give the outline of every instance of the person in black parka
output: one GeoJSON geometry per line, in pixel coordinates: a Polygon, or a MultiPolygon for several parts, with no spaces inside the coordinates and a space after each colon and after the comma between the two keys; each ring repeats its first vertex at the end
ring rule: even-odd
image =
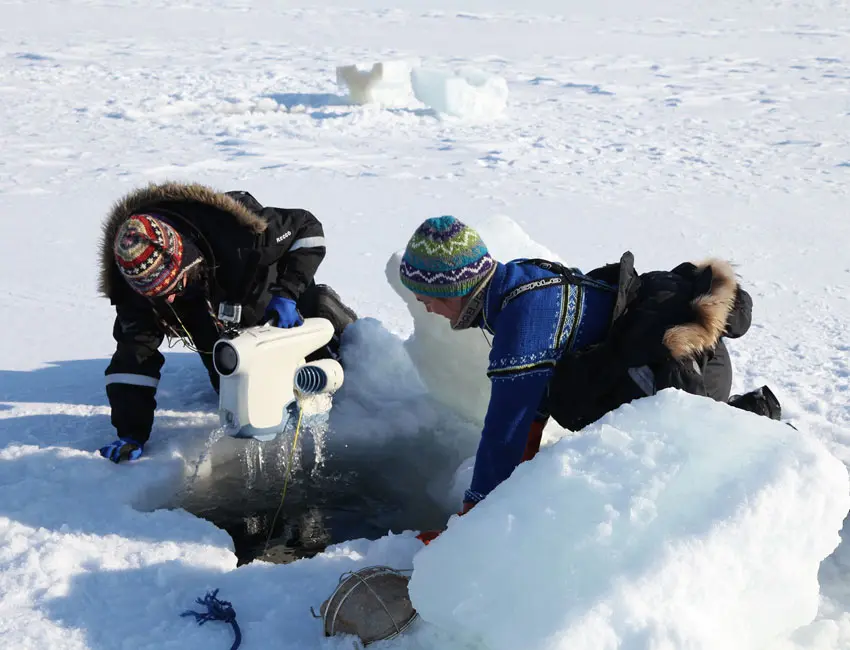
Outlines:
{"type": "Polygon", "coordinates": [[[305,317],[321,316],[330,319],[336,333],[331,343],[308,358],[337,357],[341,331],[357,317],[330,287],[315,283],[314,276],[326,253],[323,226],[308,210],[265,207],[246,191],[220,192],[200,184],[162,183],[135,190],[116,203],[104,223],[100,252],[100,290],[116,309],[113,333],[117,347],[106,369],[106,390],[118,439],[100,449],[101,455],[115,462],[139,459],[150,435],[156,407],[155,394],[165,359],[158,349],[165,338],[181,340],[199,353],[214,389],[218,392],[219,378],[213,366],[211,349],[226,327],[250,327],[267,321],[279,327],[297,327],[305,317]]]}

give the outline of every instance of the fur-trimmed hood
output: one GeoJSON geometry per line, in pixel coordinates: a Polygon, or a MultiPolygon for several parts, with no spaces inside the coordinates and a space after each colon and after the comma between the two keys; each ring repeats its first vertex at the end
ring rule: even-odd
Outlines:
{"type": "Polygon", "coordinates": [[[709,290],[693,299],[691,305],[695,317],[692,322],[674,326],[666,331],[663,342],[675,359],[680,360],[691,357],[715,346],[727,328],[727,322],[735,306],[738,289],[738,282],[732,265],[728,261],[712,258],[696,264],[696,273],[699,274],[710,268],[711,274],[711,285],[709,290]]]}
{"type": "Polygon", "coordinates": [[[267,227],[267,222],[238,201],[224,193],[199,184],[186,184],[174,182],[168,182],[159,184],[152,184],[133,191],[115,203],[103,224],[100,246],[100,270],[98,287],[100,294],[111,298],[114,289],[115,265],[113,253],[113,243],[120,224],[131,215],[149,210],[156,211],[156,204],[188,202],[200,203],[233,216],[237,221],[257,233],[262,233],[267,227]]]}

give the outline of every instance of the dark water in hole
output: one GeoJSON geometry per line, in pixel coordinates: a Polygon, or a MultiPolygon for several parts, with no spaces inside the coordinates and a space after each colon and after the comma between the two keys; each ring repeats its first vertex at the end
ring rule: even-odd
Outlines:
{"type": "Polygon", "coordinates": [[[427,484],[433,476],[432,464],[415,448],[376,449],[372,448],[355,449],[347,446],[336,453],[329,449],[319,449],[324,458],[316,458],[317,443],[307,427],[295,454],[292,472],[278,517],[274,519],[281,501],[290,441],[281,439],[269,442],[222,440],[214,445],[210,456],[213,462],[211,474],[190,482],[176,505],[224,529],[233,539],[239,565],[258,559],[279,563],[285,563],[317,554],[329,545],[358,538],[377,539],[387,534],[442,527],[449,516],[426,494],[427,484]],[[226,454],[216,453],[219,446],[226,447],[226,454]],[[264,552],[269,536],[268,551],[264,552]]]}

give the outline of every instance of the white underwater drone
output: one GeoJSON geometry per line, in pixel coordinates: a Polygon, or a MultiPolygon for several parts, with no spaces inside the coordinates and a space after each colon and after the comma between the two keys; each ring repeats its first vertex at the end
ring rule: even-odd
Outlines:
{"type": "Polygon", "coordinates": [[[330,321],[324,318],[306,318],[301,326],[285,329],[267,324],[230,332],[218,340],[213,347],[213,364],[220,377],[219,400],[219,419],[227,435],[238,438],[252,438],[262,441],[269,441],[285,430],[290,418],[299,409],[297,400],[302,396],[335,392],[343,383],[343,369],[337,360],[327,358],[307,363],[305,357],[325,345],[333,338],[334,330],[330,321]]]}

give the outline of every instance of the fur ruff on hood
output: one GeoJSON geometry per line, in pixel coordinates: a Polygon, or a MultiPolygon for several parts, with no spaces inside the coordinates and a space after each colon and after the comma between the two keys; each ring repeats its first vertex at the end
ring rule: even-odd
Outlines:
{"type": "Polygon", "coordinates": [[[718,259],[710,259],[696,265],[698,272],[710,267],[712,275],[711,289],[706,293],[696,297],[691,303],[695,317],[693,322],[675,326],[666,331],[663,342],[675,359],[680,360],[691,357],[716,345],[726,329],[727,320],[735,305],[738,284],[733,267],[729,262],[718,259]]]}
{"type": "Polygon", "coordinates": [[[113,250],[113,243],[119,227],[122,222],[135,213],[142,213],[148,210],[156,211],[155,205],[164,202],[176,203],[183,202],[192,202],[204,204],[210,207],[230,214],[240,223],[248,227],[257,233],[262,233],[268,225],[265,221],[242,204],[224,193],[199,184],[186,184],[174,182],[168,182],[160,184],[150,184],[144,188],[136,189],[115,203],[103,224],[100,246],[100,271],[98,289],[101,294],[107,297],[112,295],[115,264],[113,250]]]}

